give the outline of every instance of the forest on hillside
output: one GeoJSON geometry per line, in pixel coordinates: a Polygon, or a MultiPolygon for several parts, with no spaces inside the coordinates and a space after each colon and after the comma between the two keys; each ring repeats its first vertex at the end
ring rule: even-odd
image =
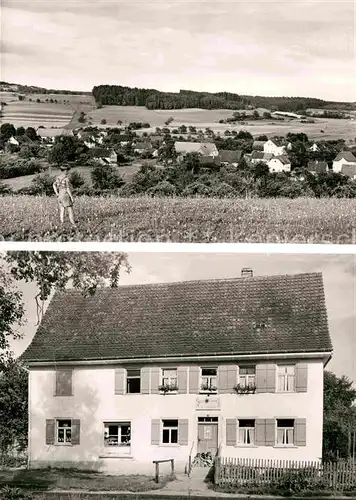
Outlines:
{"type": "Polygon", "coordinates": [[[236,109],[266,108],[272,111],[301,112],[305,112],[308,108],[356,110],[356,103],[334,102],[327,101],[315,98],[299,97],[279,97],[257,96],[248,96],[225,92],[212,93],[187,90],[181,90],[177,93],[159,91],[155,89],[134,88],[116,85],[100,85],[93,88],[92,93],[98,105],[144,106],[148,109],[177,109],[190,108],[213,109],[236,109]]]}

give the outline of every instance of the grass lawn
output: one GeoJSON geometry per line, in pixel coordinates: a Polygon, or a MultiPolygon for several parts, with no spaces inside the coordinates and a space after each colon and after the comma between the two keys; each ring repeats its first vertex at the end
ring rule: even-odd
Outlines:
{"type": "Polygon", "coordinates": [[[225,199],[203,198],[120,198],[116,196],[102,197],[77,197],[74,206],[78,229],[72,230],[66,222],[63,228],[59,227],[58,206],[55,197],[37,196],[1,196],[0,201],[0,236],[3,240],[52,241],[97,241],[215,243],[220,242],[273,243],[330,243],[347,244],[356,243],[356,199],[318,199],[308,198],[286,199],[225,199]]]}
{"type": "Polygon", "coordinates": [[[163,479],[157,484],[152,477],[141,475],[116,475],[112,476],[90,471],[83,471],[68,469],[48,469],[28,470],[27,469],[14,471],[0,471],[0,489],[6,485],[19,488],[29,491],[63,490],[110,491],[123,491],[140,492],[161,489],[167,481],[163,479]]]}

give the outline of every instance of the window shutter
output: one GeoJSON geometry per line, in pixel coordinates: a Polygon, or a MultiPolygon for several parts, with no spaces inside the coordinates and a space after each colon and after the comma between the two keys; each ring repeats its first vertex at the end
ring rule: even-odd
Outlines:
{"type": "Polygon", "coordinates": [[[53,445],[55,442],[55,420],[53,419],[47,419],[46,422],[46,444],[49,445],[53,445]]]}
{"type": "Polygon", "coordinates": [[[157,367],[151,367],[151,394],[158,394],[159,392],[159,386],[161,383],[160,376],[161,378],[161,369],[157,367]]]}
{"type": "Polygon", "coordinates": [[[178,426],[178,434],[179,444],[182,445],[188,445],[188,419],[179,419],[178,426]]]}
{"type": "Polygon", "coordinates": [[[115,395],[123,395],[125,392],[125,386],[124,388],[125,380],[125,369],[123,368],[119,368],[115,369],[115,395]]]}
{"type": "Polygon", "coordinates": [[[188,376],[187,371],[187,367],[183,366],[177,368],[177,375],[178,393],[181,394],[187,394],[188,376]]]}
{"type": "Polygon", "coordinates": [[[58,396],[72,396],[72,369],[57,369],[55,373],[56,378],[55,395],[58,396]]]}
{"type": "Polygon", "coordinates": [[[235,446],[236,444],[237,430],[237,423],[236,418],[229,418],[227,419],[226,420],[226,445],[229,446],[235,446]]]}
{"type": "Polygon", "coordinates": [[[306,363],[298,363],[296,366],[295,371],[296,369],[295,386],[296,392],[307,392],[308,380],[308,364],[306,363]]]}
{"type": "Polygon", "coordinates": [[[141,370],[141,393],[144,394],[149,394],[150,390],[150,368],[148,367],[143,367],[141,370]]]}
{"type": "Polygon", "coordinates": [[[237,383],[237,365],[222,365],[218,367],[218,390],[220,394],[229,393],[233,393],[233,387],[235,387],[237,383]]]}
{"type": "Polygon", "coordinates": [[[265,446],[266,442],[266,429],[265,420],[263,419],[256,419],[255,422],[255,442],[257,446],[265,446]]]}
{"type": "Polygon", "coordinates": [[[268,446],[274,446],[275,444],[275,419],[266,419],[265,422],[265,445],[268,446]]]}
{"type": "Polygon", "coordinates": [[[199,393],[199,389],[200,389],[199,385],[200,379],[200,367],[196,366],[190,366],[189,369],[189,393],[191,394],[195,394],[199,393]]]}
{"type": "Polygon", "coordinates": [[[158,419],[152,419],[151,424],[151,445],[159,445],[160,443],[160,420],[158,419]]]}
{"type": "Polygon", "coordinates": [[[269,364],[267,365],[266,376],[266,391],[269,392],[276,392],[276,365],[274,364],[269,364]]]}
{"type": "Polygon", "coordinates": [[[74,445],[79,445],[80,443],[80,420],[78,419],[72,419],[72,423],[71,440],[71,444],[74,445]]]}
{"type": "Polygon", "coordinates": [[[267,392],[267,365],[263,364],[257,364],[256,367],[255,378],[256,388],[256,392],[260,393],[264,393],[267,392]]]}
{"type": "Polygon", "coordinates": [[[295,437],[294,439],[295,443],[293,443],[297,446],[306,446],[306,419],[304,418],[299,418],[295,420],[295,437]]]}

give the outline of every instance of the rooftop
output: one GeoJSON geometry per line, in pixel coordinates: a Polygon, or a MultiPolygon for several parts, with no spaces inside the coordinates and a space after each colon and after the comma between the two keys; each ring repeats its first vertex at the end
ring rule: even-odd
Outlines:
{"type": "Polygon", "coordinates": [[[72,361],[161,357],[230,354],[238,355],[264,353],[330,352],[332,348],[329,335],[322,277],[320,272],[294,275],[267,276],[126,286],[99,289],[94,296],[85,297],[78,291],[69,289],[55,294],[31,343],[22,357],[25,361],[72,361]]]}

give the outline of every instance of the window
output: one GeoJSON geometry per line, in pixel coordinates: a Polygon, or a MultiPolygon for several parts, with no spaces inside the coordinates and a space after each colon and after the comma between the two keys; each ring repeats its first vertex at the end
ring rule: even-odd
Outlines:
{"type": "Polygon", "coordinates": [[[168,387],[173,389],[178,387],[177,386],[177,369],[162,369],[162,386],[168,387]]]}
{"type": "Polygon", "coordinates": [[[126,393],[140,393],[141,391],[141,370],[139,369],[128,369],[127,372],[126,393]]]}
{"type": "Polygon", "coordinates": [[[216,392],[217,390],[217,369],[215,368],[202,368],[201,371],[201,391],[206,392],[216,392]]]}
{"type": "Polygon", "coordinates": [[[293,392],[295,389],[295,365],[279,365],[278,368],[278,392],[293,392]]]}
{"type": "Polygon", "coordinates": [[[105,422],[104,425],[104,447],[129,447],[131,443],[131,422],[105,422]]]}
{"type": "Polygon", "coordinates": [[[57,420],[56,423],[56,440],[57,444],[71,444],[72,440],[72,422],[69,418],[68,420],[57,420]]]}
{"type": "Polygon", "coordinates": [[[254,445],[255,441],[255,421],[250,419],[241,419],[237,422],[239,422],[239,434],[238,441],[240,445],[254,445]]]}
{"type": "Polygon", "coordinates": [[[55,396],[72,396],[72,369],[57,369],[55,372],[55,396]]]}
{"type": "Polygon", "coordinates": [[[254,387],[255,385],[255,366],[252,366],[248,367],[240,367],[239,370],[239,385],[242,387],[254,387]]]}
{"type": "Polygon", "coordinates": [[[165,444],[177,444],[178,442],[178,420],[163,420],[162,435],[162,443],[165,444]]]}
{"type": "Polygon", "coordinates": [[[280,445],[285,445],[285,446],[294,444],[294,419],[278,419],[277,422],[277,444],[280,445]]]}

